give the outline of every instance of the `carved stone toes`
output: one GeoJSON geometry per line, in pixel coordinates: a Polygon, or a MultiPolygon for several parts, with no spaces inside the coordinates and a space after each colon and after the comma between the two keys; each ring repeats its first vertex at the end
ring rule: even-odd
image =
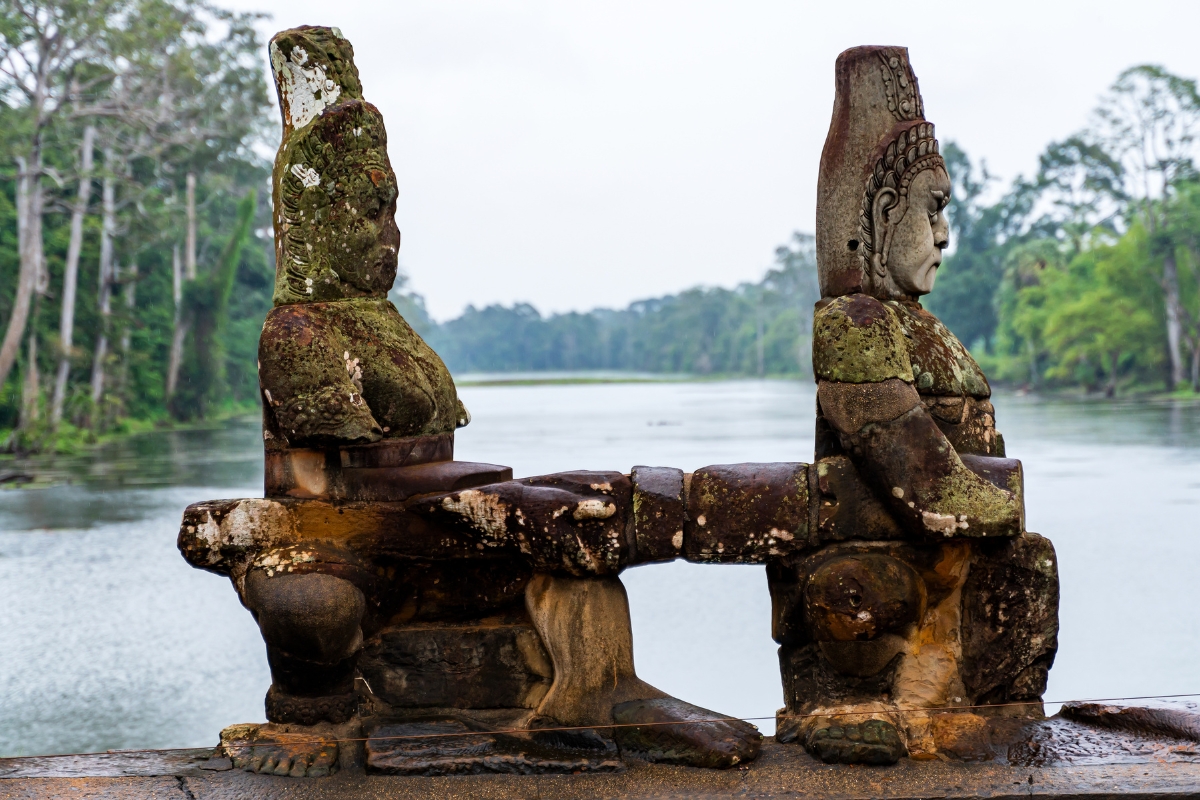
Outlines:
{"type": "Polygon", "coordinates": [[[754,726],[670,697],[621,703],[613,708],[613,719],[620,727],[614,728],[615,736],[623,754],[658,762],[709,768],[727,768],[750,761],[758,756],[763,736],[754,726]]]}
{"type": "Polygon", "coordinates": [[[230,760],[234,768],[256,773],[300,778],[328,776],[336,772],[339,752],[337,743],[331,736],[313,732],[285,732],[271,730],[268,726],[250,725],[237,725],[222,731],[221,749],[230,760]]]}
{"type": "Polygon", "coordinates": [[[907,752],[895,726],[883,720],[869,720],[858,724],[830,725],[815,729],[808,737],[807,748],[812,755],[826,763],[881,765],[895,764],[907,752]]]}
{"type": "Polygon", "coordinates": [[[234,755],[231,759],[234,767],[249,772],[299,778],[328,776],[336,771],[337,745],[315,746],[315,752],[295,752],[305,745],[289,745],[247,744],[228,746],[227,751],[234,755]]]}

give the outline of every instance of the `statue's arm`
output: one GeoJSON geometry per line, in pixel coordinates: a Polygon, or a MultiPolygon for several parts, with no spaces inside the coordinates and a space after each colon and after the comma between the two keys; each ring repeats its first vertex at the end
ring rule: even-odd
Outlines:
{"type": "Polygon", "coordinates": [[[962,459],[926,410],[912,382],[912,372],[899,323],[886,307],[871,298],[839,298],[818,313],[814,327],[814,369],[818,378],[818,399],[822,415],[838,434],[844,449],[864,479],[910,533],[923,536],[1012,536],[1023,529],[1023,504],[1019,486],[1004,487],[980,475],[988,470],[975,463],[985,459],[971,458],[973,470],[962,459]]]}
{"type": "Polygon", "coordinates": [[[809,542],[808,464],[780,462],[707,466],[688,474],[676,468],[637,466],[628,475],[614,472],[568,472],[490,484],[456,492],[416,497],[407,503],[408,510],[442,528],[476,537],[480,557],[499,550],[521,553],[535,570],[580,576],[612,574],[632,565],[681,559],[703,563],[763,563],[809,542]]]}

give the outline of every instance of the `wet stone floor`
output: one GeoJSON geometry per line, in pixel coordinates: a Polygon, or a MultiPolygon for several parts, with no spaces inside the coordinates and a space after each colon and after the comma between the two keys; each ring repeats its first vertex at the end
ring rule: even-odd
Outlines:
{"type": "Polygon", "coordinates": [[[989,719],[985,729],[958,743],[959,757],[920,761],[904,760],[892,767],[862,767],[821,764],[799,747],[767,740],[759,759],[746,767],[719,771],[629,762],[620,772],[582,775],[461,775],[446,777],[375,775],[347,768],[329,778],[305,779],[257,775],[234,769],[228,760],[206,749],[159,753],[123,753],[61,758],[38,757],[0,760],[0,798],[177,798],[184,800],[211,798],[471,798],[649,798],[762,797],[876,798],[959,797],[1200,797],[1200,752],[1193,741],[1095,727],[1056,716],[1043,720],[989,719]]]}

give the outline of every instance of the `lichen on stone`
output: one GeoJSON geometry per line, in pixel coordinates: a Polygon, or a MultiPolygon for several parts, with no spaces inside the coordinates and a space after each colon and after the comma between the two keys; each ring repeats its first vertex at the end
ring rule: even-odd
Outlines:
{"type": "Polygon", "coordinates": [[[861,294],[853,294],[836,298],[817,311],[814,317],[813,350],[813,366],[817,379],[851,383],[880,382],[894,377],[912,384],[914,377],[904,335],[894,310],[874,298],[861,294]]]}

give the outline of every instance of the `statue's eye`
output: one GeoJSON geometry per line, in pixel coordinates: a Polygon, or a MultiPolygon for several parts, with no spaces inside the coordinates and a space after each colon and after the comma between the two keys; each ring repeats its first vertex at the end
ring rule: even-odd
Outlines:
{"type": "Polygon", "coordinates": [[[949,200],[949,195],[940,191],[931,192],[933,202],[933,208],[930,212],[931,219],[935,219],[945,208],[948,204],[949,200]]]}

